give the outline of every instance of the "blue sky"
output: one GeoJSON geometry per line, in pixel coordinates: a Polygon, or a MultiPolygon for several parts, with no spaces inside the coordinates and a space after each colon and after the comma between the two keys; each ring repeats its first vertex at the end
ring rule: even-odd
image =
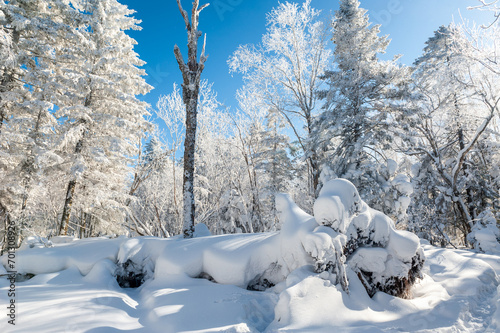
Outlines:
{"type": "MultiPolygon", "coordinates": [[[[238,107],[234,98],[236,90],[243,85],[240,75],[231,76],[228,71],[227,60],[240,44],[259,43],[265,31],[266,14],[280,2],[273,0],[219,0],[201,1],[201,3],[211,2],[210,6],[203,10],[200,16],[200,30],[207,35],[206,53],[209,55],[202,78],[214,83],[213,89],[218,93],[218,100],[232,108],[238,107]]],[[[391,57],[397,54],[402,54],[401,62],[410,65],[421,53],[426,41],[440,25],[446,25],[454,19],[460,21],[459,9],[464,18],[482,23],[492,18],[492,13],[466,10],[468,6],[477,4],[477,0],[361,0],[361,7],[367,9],[372,23],[381,24],[381,33],[389,35],[391,42],[385,57],[391,57]]],[[[142,98],[154,107],[159,96],[171,93],[173,82],[182,83],[182,78],[173,54],[173,45],[178,44],[184,56],[187,54],[186,46],[187,38],[184,24],[175,0],[150,1],[146,0],[121,0],[120,2],[137,11],[134,17],[141,20],[142,31],[133,31],[129,33],[138,43],[135,49],[142,59],[148,63],[144,67],[148,73],[147,82],[156,88],[142,98]]],[[[338,0],[312,0],[312,7],[322,10],[322,15],[329,16],[338,8],[338,0]]],[[[192,0],[181,0],[185,9],[190,13],[192,0]]]]}

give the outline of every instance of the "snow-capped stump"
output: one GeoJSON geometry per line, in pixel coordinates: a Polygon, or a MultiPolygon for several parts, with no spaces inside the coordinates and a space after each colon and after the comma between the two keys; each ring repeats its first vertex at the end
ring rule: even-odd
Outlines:
{"type": "Polygon", "coordinates": [[[319,195],[314,204],[314,216],[318,224],[328,226],[338,232],[345,233],[348,227],[352,217],[359,214],[362,208],[362,201],[357,190],[352,183],[343,179],[338,179],[325,183],[319,195]]]}
{"type": "MultiPolygon", "coordinates": [[[[339,272],[345,272],[344,261],[355,272],[365,287],[369,295],[373,296],[377,290],[399,297],[408,297],[410,288],[421,275],[424,259],[417,235],[404,231],[396,230],[393,221],[384,214],[369,207],[361,199],[355,186],[347,180],[341,179],[335,179],[326,183],[321,191],[317,200],[314,205],[314,216],[317,223],[323,227],[315,231],[325,231],[324,227],[332,228],[332,245],[336,242],[337,246],[323,245],[324,251],[319,251],[306,242],[305,247],[316,262],[316,272],[327,271],[336,277],[335,282],[340,283],[347,292],[347,286],[339,272]],[[341,250],[338,244],[342,244],[341,250]]],[[[317,244],[326,242],[316,242],[317,244]]]]}

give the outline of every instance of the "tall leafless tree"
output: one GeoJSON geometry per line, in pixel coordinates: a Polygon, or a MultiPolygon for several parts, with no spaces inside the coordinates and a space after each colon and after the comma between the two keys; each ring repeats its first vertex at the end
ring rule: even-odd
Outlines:
{"type": "Polygon", "coordinates": [[[180,0],[177,0],[178,7],[183,18],[186,26],[188,37],[188,59],[187,64],[183,58],[180,49],[176,44],[174,47],[174,53],[183,77],[183,82],[182,86],[183,94],[183,99],[186,109],[186,133],[184,147],[184,167],[183,190],[184,204],[183,233],[185,238],[192,238],[194,230],[195,207],[193,186],[194,180],[195,150],[196,138],[197,108],[201,74],[204,68],[204,64],[207,58],[205,54],[206,35],[205,37],[199,61],[197,56],[198,50],[198,39],[202,33],[198,31],[199,15],[202,10],[208,6],[208,3],[199,7],[199,0],[193,1],[191,17],[191,24],[187,13],[182,7],[180,0]]]}

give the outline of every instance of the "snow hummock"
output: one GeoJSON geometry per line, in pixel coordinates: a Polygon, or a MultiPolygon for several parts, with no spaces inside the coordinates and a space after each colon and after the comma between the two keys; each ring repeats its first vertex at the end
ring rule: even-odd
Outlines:
{"type": "Polygon", "coordinates": [[[497,225],[497,221],[491,210],[487,210],[479,215],[477,220],[472,229],[471,233],[467,237],[469,241],[473,244],[474,248],[480,251],[488,253],[493,253],[500,254],[500,230],[497,225]]]}
{"type": "MultiPolygon", "coordinates": [[[[195,239],[146,237],[92,238],[80,240],[64,238],[53,241],[31,239],[37,246],[27,246],[16,252],[16,270],[21,274],[27,273],[36,274],[32,279],[16,283],[17,322],[14,327],[0,320],[0,332],[57,332],[61,331],[94,332],[128,331],[139,332],[270,332],[284,331],[305,332],[374,332],[382,331],[457,332],[496,332],[500,330],[500,291],[499,286],[500,256],[437,248],[421,242],[413,234],[396,229],[391,219],[367,206],[350,182],[338,179],[326,183],[314,207],[314,216],[305,213],[286,195],[278,195],[276,204],[282,226],[281,232],[209,236],[203,225],[195,228],[195,239]],[[379,291],[371,298],[358,277],[360,270],[380,279],[407,274],[413,258],[422,251],[426,257],[423,278],[412,286],[410,299],[401,299],[379,291]],[[321,260],[331,258],[350,242],[363,241],[362,246],[355,248],[345,264],[349,284],[347,293],[329,271],[316,272],[317,265],[321,260]],[[143,284],[137,288],[120,288],[116,276],[121,269],[143,277],[143,284]]],[[[10,282],[4,276],[0,280],[0,293],[6,295],[10,282]]],[[[7,298],[1,297],[0,307],[5,309],[7,298]]],[[[7,266],[7,258],[4,254],[0,263],[7,266]]],[[[5,268],[0,265],[0,275],[4,275],[5,268]]]]}

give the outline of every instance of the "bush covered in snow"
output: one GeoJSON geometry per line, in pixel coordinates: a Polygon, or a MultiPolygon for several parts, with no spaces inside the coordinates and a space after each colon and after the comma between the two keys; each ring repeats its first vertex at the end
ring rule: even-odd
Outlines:
{"type": "MultiPolygon", "coordinates": [[[[344,285],[343,281],[344,277],[338,275],[339,272],[345,272],[344,261],[357,275],[371,297],[379,290],[395,296],[407,297],[409,288],[420,277],[424,260],[418,237],[411,233],[395,229],[393,221],[384,214],[369,207],[361,199],[354,185],[345,179],[337,179],[326,183],[314,205],[314,214],[316,222],[321,226],[329,228],[336,255],[329,253],[324,257],[316,257],[316,270],[335,273],[337,281],[344,285]]],[[[317,228],[316,231],[326,232],[325,229],[317,228]]]]}
{"type": "Polygon", "coordinates": [[[495,217],[491,210],[487,210],[478,216],[478,221],[474,225],[471,232],[467,238],[474,248],[482,252],[493,253],[500,253],[500,231],[497,225],[497,222],[495,217]]]}

